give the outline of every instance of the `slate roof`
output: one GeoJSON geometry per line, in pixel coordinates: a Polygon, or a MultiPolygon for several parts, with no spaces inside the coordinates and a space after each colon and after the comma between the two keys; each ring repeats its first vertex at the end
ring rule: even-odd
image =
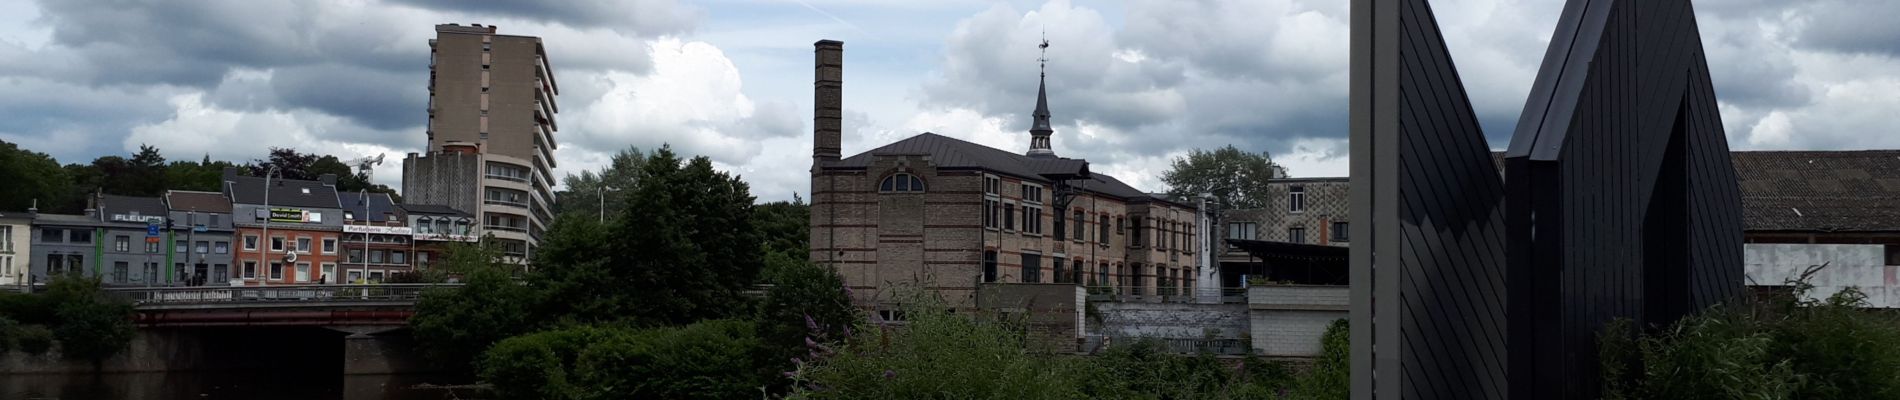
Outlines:
{"type": "Polygon", "coordinates": [[[404,215],[404,210],[397,206],[389,195],[384,193],[367,193],[368,200],[367,204],[361,201],[364,193],[356,192],[341,192],[337,195],[342,209],[352,213],[356,221],[364,221],[383,222],[387,220],[389,215],[396,215],[400,220],[404,215]]]}
{"type": "Polygon", "coordinates": [[[183,211],[191,211],[229,214],[232,210],[231,201],[221,193],[192,191],[173,190],[167,192],[164,199],[167,204],[172,210],[183,211]]]}
{"type": "MultiPolygon", "coordinates": [[[[278,179],[274,178],[270,180],[269,205],[274,206],[313,208],[340,208],[337,193],[333,186],[326,185],[319,181],[278,179]]],[[[227,176],[226,181],[226,192],[230,197],[232,203],[253,204],[264,204],[264,178],[245,176],[227,176]]]]}
{"type": "Polygon", "coordinates": [[[472,214],[448,206],[425,204],[403,204],[398,206],[408,213],[416,214],[439,215],[448,215],[472,217],[472,214]]]}
{"type": "Polygon", "coordinates": [[[1031,157],[933,133],[926,132],[840,160],[825,168],[846,169],[867,169],[876,155],[929,155],[933,164],[942,169],[978,169],[1025,179],[1050,182],[1049,175],[1089,175],[1088,179],[1075,185],[1086,191],[1135,202],[1159,200],[1182,206],[1193,207],[1142,192],[1111,176],[1089,173],[1087,160],[1063,158],[1031,157]]]}
{"type": "Polygon", "coordinates": [[[1866,151],[1745,151],[1733,153],[1734,165],[1740,182],[1746,227],[1751,231],[1808,231],[1835,232],[1900,231],[1900,150],[1870,150],[1866,151]]]}
{"type": "MultiPolygon", "coordinates": [[[[1733,151],[1731,155],[1741,191],[1745,229],[1751,231],[1866,232],[1900,232],[1900,150],[1861,150],[1857,151],[1733,151]]],[[[1493,152],[1494,159],[1501,173],[1504,167],[1502,153],[1493,152]]]]}
{"type": "Polygon", "coordinates": [[[159,197],[137,197],[114,195],[107,195],[101,195],[98,204],[101,214],[109,215],[118,214],[129,214],[133,212],[145,216],[166,217],[169,211],[159,197]]]}

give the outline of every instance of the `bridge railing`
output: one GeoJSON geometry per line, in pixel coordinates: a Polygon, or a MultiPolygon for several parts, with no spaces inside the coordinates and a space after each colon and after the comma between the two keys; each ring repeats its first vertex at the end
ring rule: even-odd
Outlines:
{"type": "Polygon", "coordinates": [[[455,288],[462,284],[398,284],[292,285],[203,287],[107,288],[106,292],[141,305],[148,304],[190,304],[236,302],[256,303],[261,302],[369,302],[416,301],[425,289],[442,287],[455,288]]]}

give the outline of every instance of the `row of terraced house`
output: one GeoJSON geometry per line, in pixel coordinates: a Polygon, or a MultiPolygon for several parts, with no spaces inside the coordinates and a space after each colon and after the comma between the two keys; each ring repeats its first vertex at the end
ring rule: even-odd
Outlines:
{"type": "Polygon", "coordinates": [[[505,257],[521,264],[531,255],[552,217],[554,159],[558,85],[540,37],[500,34],[496,26],[441,24],[429,42],[427,152],[410,153],[403,164],[403,192],[412,204],[398,204],[387,194],[337,191],[337,176],[325,175],[316,180],[268,179],[225,171],[219,192],[169,191],[158,197],[95,195],[82,215],[0,212],[0,285],[38,284],[60,273],[100,276],[108,285],[151,286],[317,284],[379,281],[424,268],[441,258],[448,244],[490,238],[505,257]]]}
{"type": "Polygon", "coordinates": [[[318,180],[269,179],[238,175],[234,169],[225,171],[221,192],[173,190],[155,198],[95,194],[83,214],[0,213],[0,285],[40,284],[59,274],[95,275],[110,286],[173,286],[368,283],[419,270],[440,259],[450,243],[478,241],[482,226],[470,213],[443,206],[397,204],[388,193],[338,192],[335,175],[324,175],[318,180]]]}

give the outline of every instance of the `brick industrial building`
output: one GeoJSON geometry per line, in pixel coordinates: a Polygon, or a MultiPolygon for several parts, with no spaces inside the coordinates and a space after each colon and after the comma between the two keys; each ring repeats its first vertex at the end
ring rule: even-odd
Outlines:
{"type": "Polygon", "coordinates": [[[497,34],[495,26],[436,25],[437,38],[432,40],[428,133],[429,149],[427,154],[410,153],[404,163],[404,197],[410,203],[441,205],[476,214],[486,233],[495,235],[506,254],[525,260],[552,219],[554,156],[558,87],[540,37],[497,34]]]}
{"type": "Polygon", "coordinates": [[[1139,191],[1110,176],[1090,173],[1087,160],[1057,157],[1050,146],[1050,116],[1044,87],[1039,87],[1027,153],[1010,152],[927,132],[846,158],[841,155],[842,42],[825,40],[816,43],[815,138],[812,173],[811,256],[815,262],[836,266],[862,305],[888,313],[898,286],[908,286],[940,295],[953,307],[968,307],[980,282],[1049,283],[1115,287],[1129,294],[1184,294],[1196,285],[1199,268],[1196,207],[1139,191]]]}

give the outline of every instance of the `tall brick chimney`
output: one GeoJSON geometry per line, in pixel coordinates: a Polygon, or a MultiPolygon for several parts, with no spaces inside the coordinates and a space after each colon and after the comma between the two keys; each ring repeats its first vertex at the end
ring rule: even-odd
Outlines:
{"type": "Polygon", "coordinates": [[[816,69],[814,88],[814,144],[813,151],[814,167],[838,161],[841,156],[842,71],[842,42],[833,40],[821,40],[815,43],[816,69]]]}

